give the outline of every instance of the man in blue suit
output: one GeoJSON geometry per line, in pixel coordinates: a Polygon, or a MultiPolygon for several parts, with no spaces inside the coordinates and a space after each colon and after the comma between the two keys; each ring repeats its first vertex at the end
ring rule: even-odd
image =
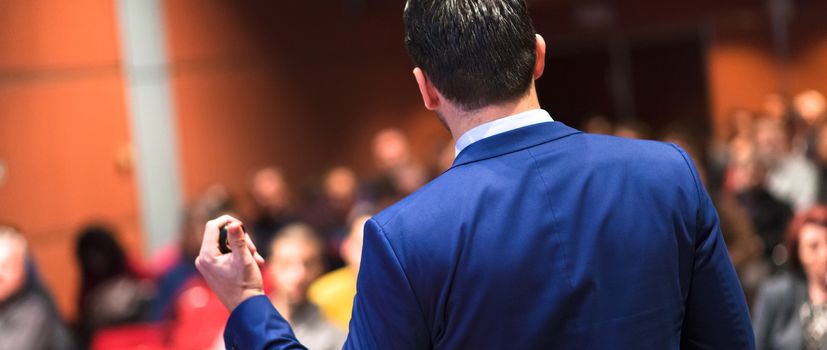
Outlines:
{"type": "MultiPolygon", "coordinates": [[[[426,108],[436,112],[456,139],[458,156],[452,168],[420,190],[372,218],[366,225],[361,268],[346,349],[753,349],[754,341],[746,304],[720,232],[718,216],[688,155],[674,145],[585,134],[554,121],[539,105],[534,84],[544,70],[545,42],[535,32],[523,0],[408,0],[405,11],[406,44],[415,65],[414,74],[426,108]]],[[[196,265],[231,312],[225,335],[227,346],[240,349],[303,349],[284,320],[262,294],[257,254],[237,219],[223,217],[207,223],[204,244],[196,265]],[[231,254],[222,255],[217,246],[218,228],[228,224],[231,254]]]]}

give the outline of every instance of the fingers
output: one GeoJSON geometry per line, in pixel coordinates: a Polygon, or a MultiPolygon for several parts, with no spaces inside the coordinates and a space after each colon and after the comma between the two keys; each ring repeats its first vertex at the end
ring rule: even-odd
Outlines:
{"type": "Polygon", "coordinates": [[[249,239],[249,235],[246,234],[242,228],[240,222],[232,222],[227,227],[228,234],[227,235],[228,245],[232,251],[232,253],[235,257],[240,258],[244,261],[250,261],[255,260],[253,257],[253,253],[249,248],[249,244],[252,244],[249,239]]]}
{"type": "Polygon", "coordinates": [[[257,249],[255,245],[249,235],[248,233],[246,236],[247,242],[247,246],[250,252],[253,256],[257,264],[261,265],[260,266],[265,264],[265,260],[264,259],[257,251],[257,249]]]}
{"type": "Polygon", "coordinates": [[[212,256],[222,255],[219,249],[219,231],[222,226],[233,223],[237,223],[240,227],[241,223],[238,219],[228,215],[224,215],[216,219],[206,222],[201,249],[201,254],[212,256]]]}

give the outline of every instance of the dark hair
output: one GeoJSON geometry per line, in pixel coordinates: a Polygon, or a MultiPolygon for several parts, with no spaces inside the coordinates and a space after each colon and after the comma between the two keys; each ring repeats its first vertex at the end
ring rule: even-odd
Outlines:
{"type": "MultiPolygon", "coordinates": [[[[107,225],[100,223],[92,223],[84,227],[80,232],[77,239],[75,253],[80,265],[82,272],[82,277],[84,280],[89,279],[92,281],[101,282],[109,278],[120,274],[129,272],[127,258],[126,254],[121,246],[115,238],[116,234],[114,230],[107,225]]],[[[84,281],[85,284],[90,281],[84,281]]]]}
{"type": "Polygon", "coordinates": [[[536,55],[535,31],[524,0],[408,0],[404,12],[407,50],[414,64],[424,70],[434,85],[444,96],[464,109],[473,110],[494,104],[510,101],[526,94],[532,81],[536,55]]]}
{"type": "Polygon", "coordinates": [[[827,206],[821,205],[817,205],[795,216],[789,224],[785,237],[785,245],[788,251],[791,268],[795,271],[800,273],[804,272],[798,252],[800,244],[801,232],[804,227],[811,224],[827,228],[827,206]]]}

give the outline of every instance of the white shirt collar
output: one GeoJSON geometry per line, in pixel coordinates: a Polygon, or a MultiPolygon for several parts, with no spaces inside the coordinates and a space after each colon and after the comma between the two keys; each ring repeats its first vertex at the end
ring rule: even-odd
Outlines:
{"type": "Polygon", "coordinates": [[[520,128],[541,123],[552,122],[554,121],[546,110],[536,109],[514,115],[502,118],[480,125],[469,130],[457,139],[455,147],[457,155],[468,146],[480,140],[520,128]]]}

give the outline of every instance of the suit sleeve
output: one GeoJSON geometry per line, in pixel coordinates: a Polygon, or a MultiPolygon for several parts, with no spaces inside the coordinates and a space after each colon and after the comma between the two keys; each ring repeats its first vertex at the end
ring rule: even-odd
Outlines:
{"type": "Polygon", "coordinates": [[[244,301],[232,311],[225,330],[224,338],[227,349],[249,349],[259,350],[263,349],[274,350],[307,350],[298,341],[288,323],[277,311],[266,296],[256,296],[244,301]]]}
{"type": "Polygon", "coordinates": [[[382,228],[373,220],[369,220],[365,226],[363,251],[357,285],[357,294],[354,301],[354,307],[351,319],[349,335],[344,349],[431,349],[430,336],[422,311],[403,267],[382,228]]]}
{"type": "Polygon", "coordinates": [[[701,183],[696,169],[688,155],[679,149],[691,172],[698,199],[697,213],[692,213],[695,224],[695,250],[688,296],[685,302],[685,313],[681,336],[681,349],[755,349],[755,341],[744,294],[727,252],[727,248],[723,240],[718,214],[708,194],[701,183]]]}

